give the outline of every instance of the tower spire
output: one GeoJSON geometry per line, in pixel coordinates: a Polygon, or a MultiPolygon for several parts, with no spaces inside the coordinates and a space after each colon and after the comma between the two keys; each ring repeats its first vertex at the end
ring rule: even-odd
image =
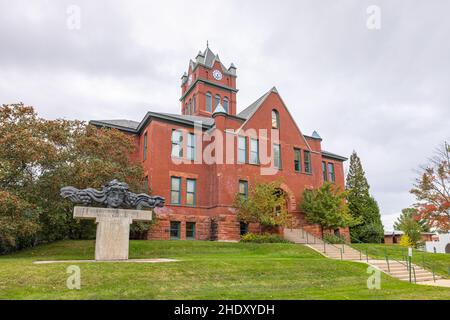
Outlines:
{"type": "Polygon", "coordinates": [[[209,41],[207,39],[207,48],[209,48],[209,41]]]}

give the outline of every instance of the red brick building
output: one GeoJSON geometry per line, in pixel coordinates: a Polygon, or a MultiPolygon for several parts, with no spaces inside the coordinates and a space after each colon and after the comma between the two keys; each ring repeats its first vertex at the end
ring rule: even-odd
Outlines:
{"type": "MultiPolygon", "coordinates": [[[[348,159],[321,149],[322,138],[315,132],[310,136],[303,134],[275,87],[266,92],[251,105],[237,113],[236,67],[232,64],[227,68],[207,46],[205,52],[199,52],[194,61],[190,61],[188,71],[181,77],[181,115],[149,111],[142,121],[114,120],[90,121],[94,126],[115,128],[133,135],[139,151],[132,157],[143,164],[146,180],[153,193],[166,197],[166,206],[157,212],[157,222],[152,227],[148,235],[148,239],[238,240],[242,233],[260,230],[257,224],[247,225],[238,221],[232,204],[237,193],[247,194],[250,187],[256,182],[265,182],[281,179],[288,209],[295,218],[295,225],[320,236],[320,228],[306,223],[298,207],[304,188],[318,188],[327,179],[344,188],[343,162],[348,159]]],[[[346,235],[348,230],[339,230],[346,235]]]]}

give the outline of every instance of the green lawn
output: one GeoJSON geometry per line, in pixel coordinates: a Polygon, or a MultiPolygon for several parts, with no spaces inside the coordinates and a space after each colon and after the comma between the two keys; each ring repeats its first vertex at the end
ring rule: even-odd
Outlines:
{"type": "Polygon", "coordinates": [[[288,244],[259,244],[206,242],[200,241],[131,241],[130,258],[178,258],[180,262],[153,264],[123,263],[80,263],[81,273],[81,290],[69,290],[66,286],[66,269],[69,264],[32,265],[33,260],[70,259],[94,259],[94,241],[63,241],[0,257],[0,299],[450,299],[450,288],[443,288],[411,284],[391,278],[382,274],[381,290],[369,290],[366,285],[368,276],[365,264],[356,262],[330,260],[302,245],[288,244]]]}
{"type": "MultiPolygon", "coordinates": [[[[450,278],[449,272],[450,264],[450,254],[442,254],[428,253],[413,249],[412,262],[417,265],[422,266],[430,270],[434,269],[435,273],[445,278],[450,278]]],[[[364,252],[363,259],[368,248],[369,257],[383,259],[385,259],[386,252],[389,259],[395,259],[404,261],[407,254],[407,249],[398,245],[380,244],[352,244],[353,247],[364,252]]]]}

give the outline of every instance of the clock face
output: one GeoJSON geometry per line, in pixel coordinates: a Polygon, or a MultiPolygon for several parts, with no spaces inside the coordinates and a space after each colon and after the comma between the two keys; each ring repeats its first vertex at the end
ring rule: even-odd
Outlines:
{"type": "Polygon", "coordinates": [[[222,73],[218,70],[214,70],[212,74],[213,74],[213,77],[217,80],[221,80],[222,78],[222,73]]]}
{"type": "Polygon", "coordinates": [[[191,85],[192,81],[192,75],[189,75],[188,80],[188,85],[191,85]]]}

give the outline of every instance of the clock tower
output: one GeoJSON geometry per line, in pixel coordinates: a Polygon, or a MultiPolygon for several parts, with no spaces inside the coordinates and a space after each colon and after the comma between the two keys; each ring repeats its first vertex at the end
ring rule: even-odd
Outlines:
{"type": "Polygon", "coordinates": [[[183,74],[181,81],[182,95],[180,99],[181,103],[181,113],[184,115],[193,115],[211,117],[217,105],[220,103],[228,114],[232,115],[236,115],[236,94],[238,90],[236,88],[236,68],[233,63],[227,68],[221,62],[218,55],[213,53],[207,44],[206,50],[197,54],[195,61],[190,60],[188,70],[188,72],[183,74]]]}

